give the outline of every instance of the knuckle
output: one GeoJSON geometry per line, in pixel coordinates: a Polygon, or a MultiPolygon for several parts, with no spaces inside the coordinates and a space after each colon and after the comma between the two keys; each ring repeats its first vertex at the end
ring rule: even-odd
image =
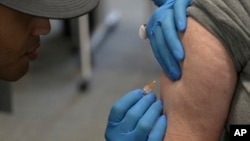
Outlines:
{"type": "Polygon", "coordinates": [[[114,104],[111,109],[111,111],[116,113],[119,112],[120,113],[121,112],[125,112],[126,110],[119,104],[114,104]]]}
{"type": "Polygon", "coordinates": [[[132,110],[131,110],[127,112],[127,116],[131,119],[135,119],[139,118],[138,115],[138,113],[136,111],[132,110]]]}
{"type": "Polygon", "coordinates": [[[138,130],[145,131],[147,131],[151,129],[152,128],[149,123],[148,125],[148,122],[142,121],[141,121],[138,123],[138,130]]]}

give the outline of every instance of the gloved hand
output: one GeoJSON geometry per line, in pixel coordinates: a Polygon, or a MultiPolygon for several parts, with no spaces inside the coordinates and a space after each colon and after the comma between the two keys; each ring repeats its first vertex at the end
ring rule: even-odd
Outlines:
{"type": "Polygon", "coordinates": [[[128,93],[115,103],[112,108],[109,116],[108,123],[105,134],[106,141],[162,141],[165,134],[167,121],[165,116],[161,115],[163,106],[162,102],[156,100],[156,96],[154,94],[150,93],[144,96],[143,95],[143,90],[138,89],[128,93]]]}
{"type": "Polygon", "coordinates": [[[181,72],[179,64],[184,58],[184,50],[183,48],[177,32],[180,31],[184,31],[186,27],[186,11],[187,7],[191,4],[191,0],[153,0],[156,5],[160,7],[155,10],[152,16],[147,25],[146,31],[150,41],[152,49],[157,60],[169,78],[173,80],[178,80],[181,76],[181,72]]]}

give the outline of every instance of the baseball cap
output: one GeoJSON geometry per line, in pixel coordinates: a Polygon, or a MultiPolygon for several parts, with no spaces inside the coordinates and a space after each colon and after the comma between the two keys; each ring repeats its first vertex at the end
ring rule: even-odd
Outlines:
{"type": "Polygon", "coordinates": [[[0,0],[0,4],[15,10],[28,14],[36,16],[50,18],[61,19],[78,17],[87,13],[94,9],[98,4],[100,0],[0,0]]]}

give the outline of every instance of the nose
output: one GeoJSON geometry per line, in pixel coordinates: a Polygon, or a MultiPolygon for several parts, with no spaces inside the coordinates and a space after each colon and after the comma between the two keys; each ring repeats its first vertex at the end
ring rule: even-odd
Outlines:
{"type": "Polygon", "coordinates": [[[46,35],[49,34],[50,30],[51,32],[51,25],[49,20],[50,19],[37,17],[33,19],[33,21],[34,27],[32,32],[34,36],[46,35]]]}

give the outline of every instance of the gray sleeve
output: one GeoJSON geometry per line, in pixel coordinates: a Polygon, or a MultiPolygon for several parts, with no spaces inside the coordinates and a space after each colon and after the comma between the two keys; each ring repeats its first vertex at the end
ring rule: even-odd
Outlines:
{"type": "Polygon", "coordinates": [[[238,76],[238,80],[236,88],[233,99],[232,101],[230,110],[227,121],[225,127],[226,125],[225,133],[222,139],[222,141],[229,141],[229,137],[230,125],[233,124],[250,124],[250,62],[248,62],[248,63],[238,76]]]}
{"type": "Polygon", "coordinates": [[[229,130],[229,124],[250,124],[250,0],[192,0],[192,5],[188,9],[188,15],[190,16],[200,23],[219,39],[223,44],[233,61],[236,70],[238,74],[238,80],[236,88],[232,102],[226,125],[226,130],[224,138],[221,140],[228,140],[229,130]]]}
{"type": "Polygon", "coordinates": [[[224,45],[228,51],[234,63],[237,72],[241,71],[247,63],[250,58],[250,17],[250,0],[193,0],[192,5],[188,10],[188,15],[192,17],[202,24],[206,28],[218,38],[224,45]]]}
{"type": "Polygon", "coordinates": [[[248,63],[242,71],[239,76],[237,85],[233,100],[231,106],[230,112],[228,118],[228,122],[227,127],[229,130],[229,124],[250,124],[250,62],[248,62],[248,63]]]}

